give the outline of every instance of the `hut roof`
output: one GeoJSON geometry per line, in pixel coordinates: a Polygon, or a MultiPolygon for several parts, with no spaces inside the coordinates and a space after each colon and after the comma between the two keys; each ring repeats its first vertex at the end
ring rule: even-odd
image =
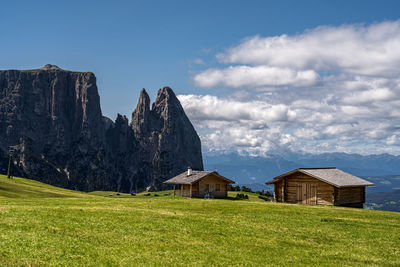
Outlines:
{"type": "Polygon", "coordinates": [[[287,173],[281,175],[274,178],[266,184],[272,184],[280,180],[285,177],[297,172],[300,172],[322,181],[332,185],[336,187],[341,187],[364,186],[371,186],[375,184],[350,174],[336,168],[299,168],[287,173]]]}
{"type": "Polygon", "coordinates": [[[184,172],[164,182],[164,183],[169,184],[193,184],[206,177],[212,174],[228,182],[229,183],[235,183],[235,182],[229,179],[218,174],[217,172],[213,171],[199,171],[193,170],[191,175],[189,176],[188,177],[187,172],[184,172]]]}

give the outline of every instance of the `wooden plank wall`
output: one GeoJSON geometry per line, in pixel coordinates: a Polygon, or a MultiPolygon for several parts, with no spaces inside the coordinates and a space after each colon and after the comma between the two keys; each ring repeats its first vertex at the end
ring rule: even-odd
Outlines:
{"type": "Polygon", "coordinates": [[[274,188],[275,198],[277,202],[283,202],[283,197],[282,199],[283,194],[282,187],[282,181],[281,181],[274,183],[274,188]]]}
{"type": "Polygon", "coordinates": [[[317,204],[317,184],[314,182],[305,182],[303,183],[297,183],[296,189],[296,202],[294,203],[309,204],[317,204]]]}
{"type": "Polygon", "coordinates": [[[209,190],[214,192],[214,197],[218,198],[222,198],[227,197],[227,184],[225,181],[214,175],[209,175],[198,182],[199,186],[199,197],[204,197],[207,191],[207,189],[206,185],[210,186],[209,187],[209,190]],[[216,191],[216,184],[220,184],[220,191],[216,191]]]}
{"type": "Polygon", "coordinates": [[[186,197],[191,197],[190,194],[190,185],[184,184],[182,185],[181,186],[181,192],[180,190],[181,195],[179,196],[186,197]]]}
{"type": "MultiPolygon", "coordinates": [[[[317,197],[316,204],[325,204],[332,205],[334,202],[334,186],[331,185],[311,177],[301,173],[296,173],[286,177],[286,202],[291,203],[298,203],[298,187],[304,183],[316,184],[317,197]]],[[[312,202],[307,204],[313,204],[312,202]]]]}
{"type": "Polygon", "coordinates": [[[192,185],[192,197],[199,197],[199,187],[200,187],[198,182],[192,185]]]}
{"type": "Polygon", "coordinates": [[[355,203],[364,203],[365,201],[365,187],[359,186],[361,187],[350,187],[338,188],[337,191],[337,201],[334,203],[337,205],[355,203]]]}

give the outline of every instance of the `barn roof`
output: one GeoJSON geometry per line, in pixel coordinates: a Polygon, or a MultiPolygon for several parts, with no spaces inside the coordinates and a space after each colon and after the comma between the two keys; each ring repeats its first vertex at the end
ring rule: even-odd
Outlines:
{"type": "Polygon", "coordinates": [[[169,184],[193,184],[209,175],[213,174],[214,175],[228,182],[229,183],[235,183],[235,182],[229,179],[218,174],[217,172],[213,171],[199,171],[193,170],[191,175],[189,176],[188,177],[187,172],[184,172],[164,182],[164,183],[169,184]]]}
{"type": "Polygon", "coordinates": [[[266,183],[269,184],[273,184],[278,181],[285,177],[297,172],[300,172],[322,181],[337,187],[341,187],[364,186],[371,186],[375,184],[350,174],[336,168],[299,168],[287,173],[281,175],[276,177],[272,180],[266,183]]]}

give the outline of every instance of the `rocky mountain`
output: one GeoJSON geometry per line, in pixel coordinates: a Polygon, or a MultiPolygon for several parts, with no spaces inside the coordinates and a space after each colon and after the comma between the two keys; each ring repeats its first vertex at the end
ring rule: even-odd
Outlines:
{"type": "Polygon", "coordinates": [[[58,186],[86,191],[97,190],[115,190],[127,192],[151,187],[161,189],[163,181],[183,171],[189,166],[203,170],[200,140],[173,91],[167,87],[160,89],[157,98],[150,109],[150,97],[143,88],[138,104],[132,115],[131,124],[124,115],[118,115],[115,122],[102,115],[95,75],[90,72],[75,72],[63,70],[53,65],[47,65],[41,69],[21,71],[17,70],[0,71],[0,130],[2,134],[0,138],[1,161],[0,168],[1,173],[6,172],[3,162],[7,157],[6,153],[11,146],[15,151],[14,171],[24,176],[58,186]]]}
{"type": "Polygon", "coordinates": [[[151,165],[153,172],[153,179],[152,183],[157,184],[171,177],[171,173],[176,174],[182,172],[182,167],[186,168],[190,166],[195,169],[203,169],[200,139],[191,123],[187,117],[179,101],[172,90],[168,87],[159,90],[155,101],[150,110],[150,98],[144,89],[142,90],[137,107],[133,113],[130,127],[133,131],[135,139],[139,142],[139,162],[140,166],[151,165]]]}

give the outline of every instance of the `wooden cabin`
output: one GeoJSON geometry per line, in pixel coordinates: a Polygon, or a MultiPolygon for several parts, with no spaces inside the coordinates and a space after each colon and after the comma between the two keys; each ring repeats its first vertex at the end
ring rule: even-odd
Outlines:
{"type": "Polygon", "coordinates": [[[266,184],[274,184],[274,197],[275,201],[280,202],[317,205],[321,204],[328,205],[332,205],[362,208],[365,201],[365,188],[374,184],[345,172],[335,168],[300,168],[276,177],[271,181],[266,184]]]}
{"type": "Polygon", "coordinates": [[[205,171],[200,171],[192,170],[190,167],[187,172],[182,173],[164,182],[166,184],[174,184],[174,196],[179,196],[193,198],[203,198],[207,194],[211,195],[216,198],[223,198],[227,197],[228,188],[228,184],[236,183],[235,182],[218,174],[217,172],[205,171]]]}

